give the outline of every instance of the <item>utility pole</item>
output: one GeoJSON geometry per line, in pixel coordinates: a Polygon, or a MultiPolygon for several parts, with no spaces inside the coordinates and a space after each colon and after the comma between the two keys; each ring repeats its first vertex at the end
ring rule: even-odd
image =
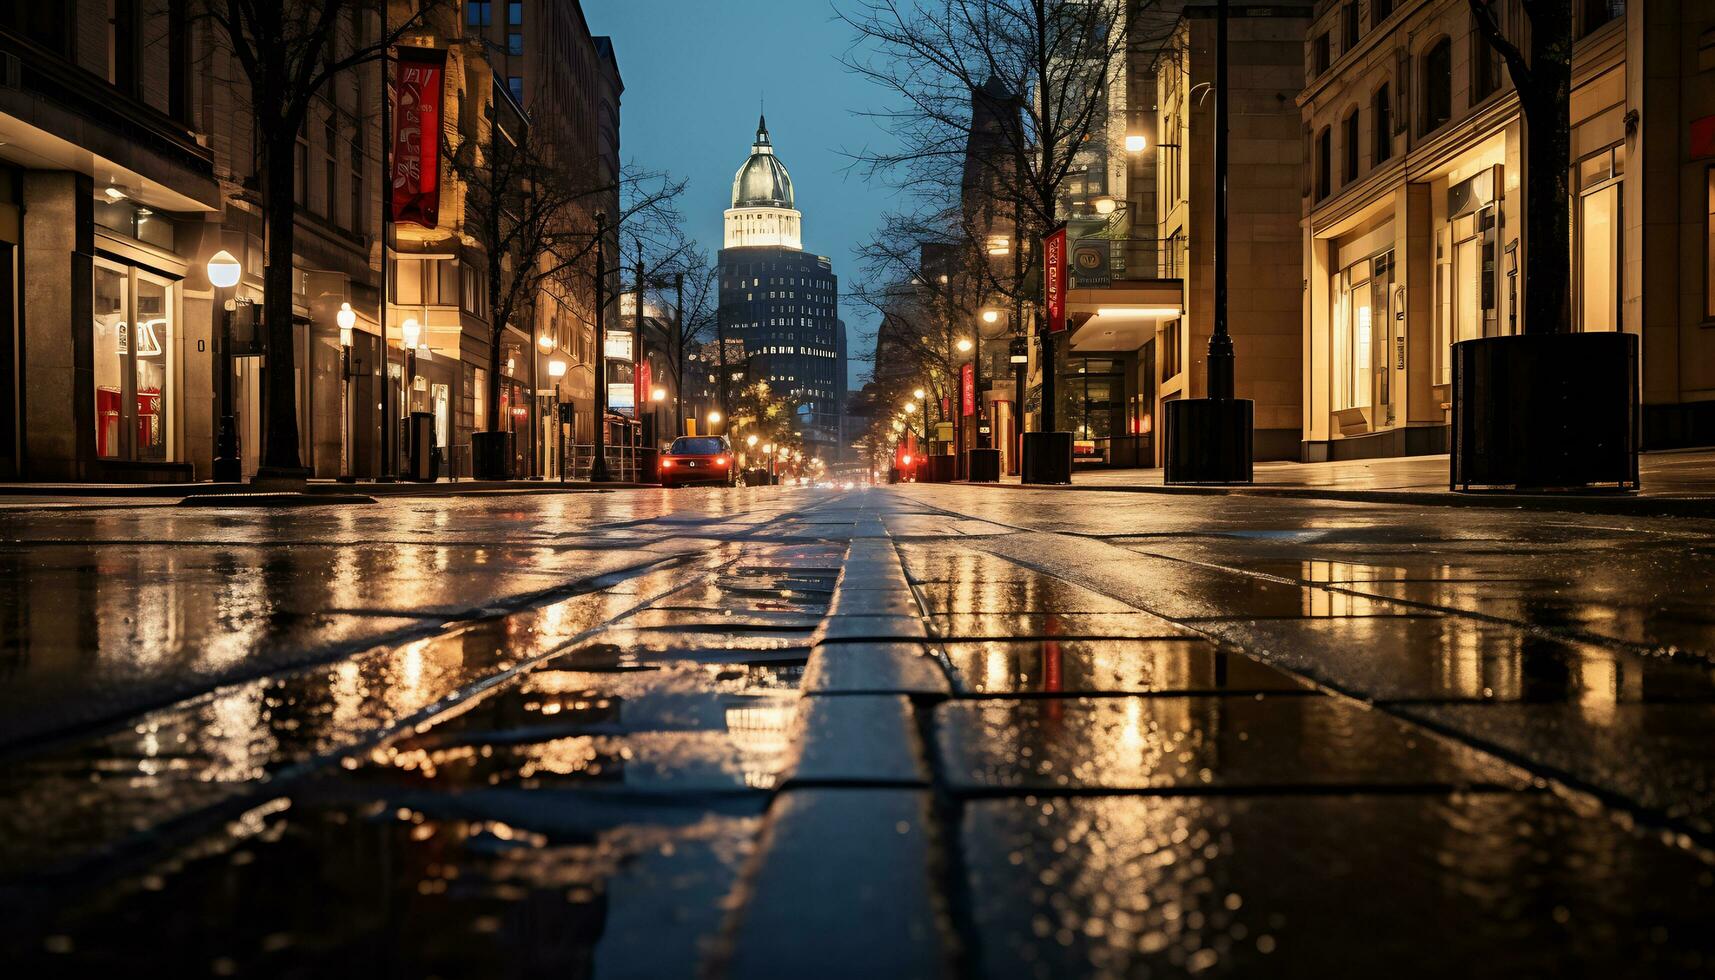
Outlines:
{"type": "Polygon", "coordinates": [[[606,298],[605,241],[607,217],[605,211],[597,211],[596,216],[595,269],[594,279],[595,299],[595,369],[593,459],[590,479],[592,483],[610,482],[605,458],[605,433],[607,402],[607,378],[605,344],[605,308],[606,298]]]}

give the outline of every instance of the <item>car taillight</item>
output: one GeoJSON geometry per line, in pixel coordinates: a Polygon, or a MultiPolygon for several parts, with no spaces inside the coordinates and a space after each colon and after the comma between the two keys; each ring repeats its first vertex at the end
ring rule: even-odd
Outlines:
{"type": "Polygon", "coordinates": [[[664,459],[661,464],[663,468],[671,467],[673,465],[674,461],[670,459],[664,459]]]}
{"type": "Polygon", "coordinates": [[[714,461],[715,465],[720,466],[725,466],[727,463],[726,457],[722,456],[718,456],[714,461]]]}

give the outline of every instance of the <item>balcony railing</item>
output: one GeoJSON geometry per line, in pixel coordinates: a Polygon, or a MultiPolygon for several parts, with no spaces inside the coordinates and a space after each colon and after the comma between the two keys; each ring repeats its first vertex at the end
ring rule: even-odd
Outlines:
{"type": "MultiPolygon", "coordinates": [[[[1179,279],[1184,277],[1187,263],[1187,240],[1183,238],[1153,238],[1107,237],[1110,249],[1109,264],[1111,278],[1116,280],[1165,279],[1179,279]]],[[[1079,244],[1087,244],[1091,239],[1081,239],[1079,244]]]]}

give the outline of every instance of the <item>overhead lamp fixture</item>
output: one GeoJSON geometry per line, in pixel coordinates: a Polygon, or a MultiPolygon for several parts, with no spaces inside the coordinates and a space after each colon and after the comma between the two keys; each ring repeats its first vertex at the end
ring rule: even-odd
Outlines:
{"type": "Polygon", "coordinates": [[[1118,319],[1140,319],[1179,315],[1183,311],[1176,307],[1134,307],[1130,308],[1098,308],[1097,316],[1118,319]]]}
{"type": "Polygon", "coordinates": [[[209,259],[207,266],[207,273],[212,285],[218,288],[231,288],[237,285],[243,269],[237,259],[229,252],[222,249],[209,259]]]}
{"type": "Polygon", "coordinates": [[[1010,254],[1010,238],[1005,235],[991,235],[987,237],[986,249],[988,254],[992,256],[1002,256],[1010,254]]]}
{"type": "Polygon", "coordinates": [[[543,350],[552,350],[555,345],[554,339],[545,334],[540,336],[538,342],[543,350]]]}
{"type": "Polygon", "coordinates": [[[1145,151],[1148,147],[1148,140],[1146,135],[1140,134],[1130,134],[1125,137],[1125,148],[1127,152],[1134,153],[1139,153],[1145,151]]]}
{"type": "Polygon", "coordinates": [[[109,202],[114,203],[124,200],[129,196],[125,191],[118,186],[110,184],[104,189],[103,193],[109,202]]]}
{"type": "Polygon", "coordinates": [[[404,348],[409,350],[418,348],[421,335],[421,326],[418,320],[413,317],[405,319],[401,328],[401,335],[404,348]]]}
{"type": "Polygon", "coordinates": [[[956,344],[958,351],[962,353],[970,351],[972,347],[972,342],[966,338],[960,338],[956,344]]]}
{"type": "Polygon", "coordinates": [[[1097,214],[1102,215],[1111,215],[1117,210],[1117,204],[1113,198],[1108,196],[1105,196],[1094,199],[1094,208],[1097,214]]]}
{"type": "Polygon", "coordinates": [[[551,360],[548,365],[548,373],[551,378],[558,379],[564,376],[567,369],[567,365],[565,361],[556,358],[551,360]]]}

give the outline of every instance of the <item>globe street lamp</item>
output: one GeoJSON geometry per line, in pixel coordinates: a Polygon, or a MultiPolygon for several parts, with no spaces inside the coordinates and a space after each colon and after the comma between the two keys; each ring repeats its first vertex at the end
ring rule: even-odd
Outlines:
{"type": "Polygon", "coordinates": [[[233,415],[231,318],[237,304],[230,291],[238,284],[242,271],[241,263],[229,252],[222,249],[209,259],[207,266],[208,279],[215,290],[215,300],[221,320],[219,360],[219,416],[213,465],[213,479],[218,482],[239,482],[243,478],[235,420],[233,415]]]}
{"type": "Polygon", "coordinates": [[[565,458],[565,428],[564,421],[561,417],[561,381],[567,370],[567,362],[555,357],[548,362],[548,373],[554,384],[554,415],[557,437],[557,458],[560,475],[560,483],[565,484],[567,477],[567,470],[565,458]]]}
{"type": "Polygon", "coordinates": [[[351,458],[355,448],[354,427],[355,416],[350,400],[350,382],[352,375],[351,361],[356,315],[349,302],[343,302],[335,317],[339,333],[342,361],[341,377],[342,385],[342,414],[345,418],[342,434],[342,472],[339,478],[341,482],[353,482],[355,478],[351,458]]]}
{"type": "Polygon", "coordinates": [[[713,428],[722,421],[722,415],[720,411],[716,410],[712,410],[707,413],[706,418],[711,435],[715,434],[713,428]]]}

